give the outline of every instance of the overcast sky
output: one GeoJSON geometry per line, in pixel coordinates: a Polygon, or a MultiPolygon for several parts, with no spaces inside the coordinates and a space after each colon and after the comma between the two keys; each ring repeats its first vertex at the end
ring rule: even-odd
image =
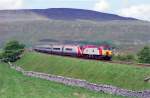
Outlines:
{"type": "Polygon", "coordinates": [[[138,18],[138,19],[149,20],[150,22],[150,0],[0,0],[0,8],[1,10],[6,9],[37,9],[54,8],[72,8],[87,9],[92,10],[109,13],[117,14],[122,16],[138,18]]]}

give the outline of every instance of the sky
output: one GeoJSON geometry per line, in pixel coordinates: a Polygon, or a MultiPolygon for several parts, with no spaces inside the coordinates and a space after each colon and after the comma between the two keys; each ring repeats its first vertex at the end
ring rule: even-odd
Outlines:
{"type": "Polygon", "coordinates": [[[132,17],[144,20],[146,20],[150,21],[150,0],[0,0],[0,10],[9,9],[37,9],[54,8],[73,8],[84,9],[93,10],[101,12],[110,13],[119,15],[127,17],[132,17]]]}

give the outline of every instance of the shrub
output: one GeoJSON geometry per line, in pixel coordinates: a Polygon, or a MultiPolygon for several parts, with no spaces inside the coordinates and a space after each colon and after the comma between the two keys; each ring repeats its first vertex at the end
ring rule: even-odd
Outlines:
{"type": "Polygon", "coordinates": [[[0,53],[0,59],[2,59],[2,53],[0,53]]]}
{"type": "Polygon", "coordinates": [[[4,62],[10,62],[8,61],[12,62],[16,61],[22,53],[24,51],[25,45],[21,44],[17,41],[9,41],[4,48],[2,55],[2,56],[4,60],[4,62]]]}
{"type": "Polygon", "coordinates": [[[125,59],[126,57],[126,61],[134,61],[135,60],[135,56],[131,54],[127,54],[129,55],[126,55],[125,59]]]}
{"type": "Polygon", "coordinates": [[[139,51],[138,55],[137,53],[139,63],[150,63],[150,47],[146,46],[140,51],[139,51]]]}
{"type": "Polygon", "coordinates": [[[128,55],[119,55],[112,57],[116,60],[122,61],[133,62],[135,60],[135,56],[131,54],[126,54],[128,55]]]}

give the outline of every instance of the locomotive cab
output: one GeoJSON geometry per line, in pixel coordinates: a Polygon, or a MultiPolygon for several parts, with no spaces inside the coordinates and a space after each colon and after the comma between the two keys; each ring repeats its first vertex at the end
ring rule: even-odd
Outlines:
{"type": "Polygon", "coordinates": [[[91,45],[87,45],[82,48],[82,49],[84,57],[89,58],[97,59],[101,59],[110,60],[112,56],[112,52],[110,48],[106,46],[99,46],[91,45]]]}
{"type": "Polygon", "coordinates": [[[112,56],[112,52],[111,48],[107,46],[103,46],[102,49],[102,54],[104,59],[107,60],[111,60],[112,56]]]}

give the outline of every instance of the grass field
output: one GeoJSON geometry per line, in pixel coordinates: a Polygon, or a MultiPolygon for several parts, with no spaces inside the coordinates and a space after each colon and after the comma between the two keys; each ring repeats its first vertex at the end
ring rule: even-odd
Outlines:
{"type": "Polygon", "coordinates": [[[83,89],[80,88],[70,87],[60,84],[55,83],[48,81],[35,78],[32,78],[24,76],[21,74],[9,68],[8,65],[0,63],[0,98],[124,98],[124,97],[108,95],[109,94],[105,94],[93,92],[83,89]]]}
{"type": "Polygon", "coordinates": [[[32,52],[28,52],[27,54],[26,52],[22,59],[17,62],[17,64],[21,66],[27,70],[31,70],[35,71],[48,73],[56,75],[60,75],[70,77],[88,80],[89,81],[95,83],[105,84],[112,85],[123,88],[135,90],[141,90],[150,89],[150,83],[143,82],[145,77],[150,75],[150,68],[144,67],[139,67],[132,65],[113,64],[97,61],[85,60],[73,58],[56,56],[32,52]]]}

